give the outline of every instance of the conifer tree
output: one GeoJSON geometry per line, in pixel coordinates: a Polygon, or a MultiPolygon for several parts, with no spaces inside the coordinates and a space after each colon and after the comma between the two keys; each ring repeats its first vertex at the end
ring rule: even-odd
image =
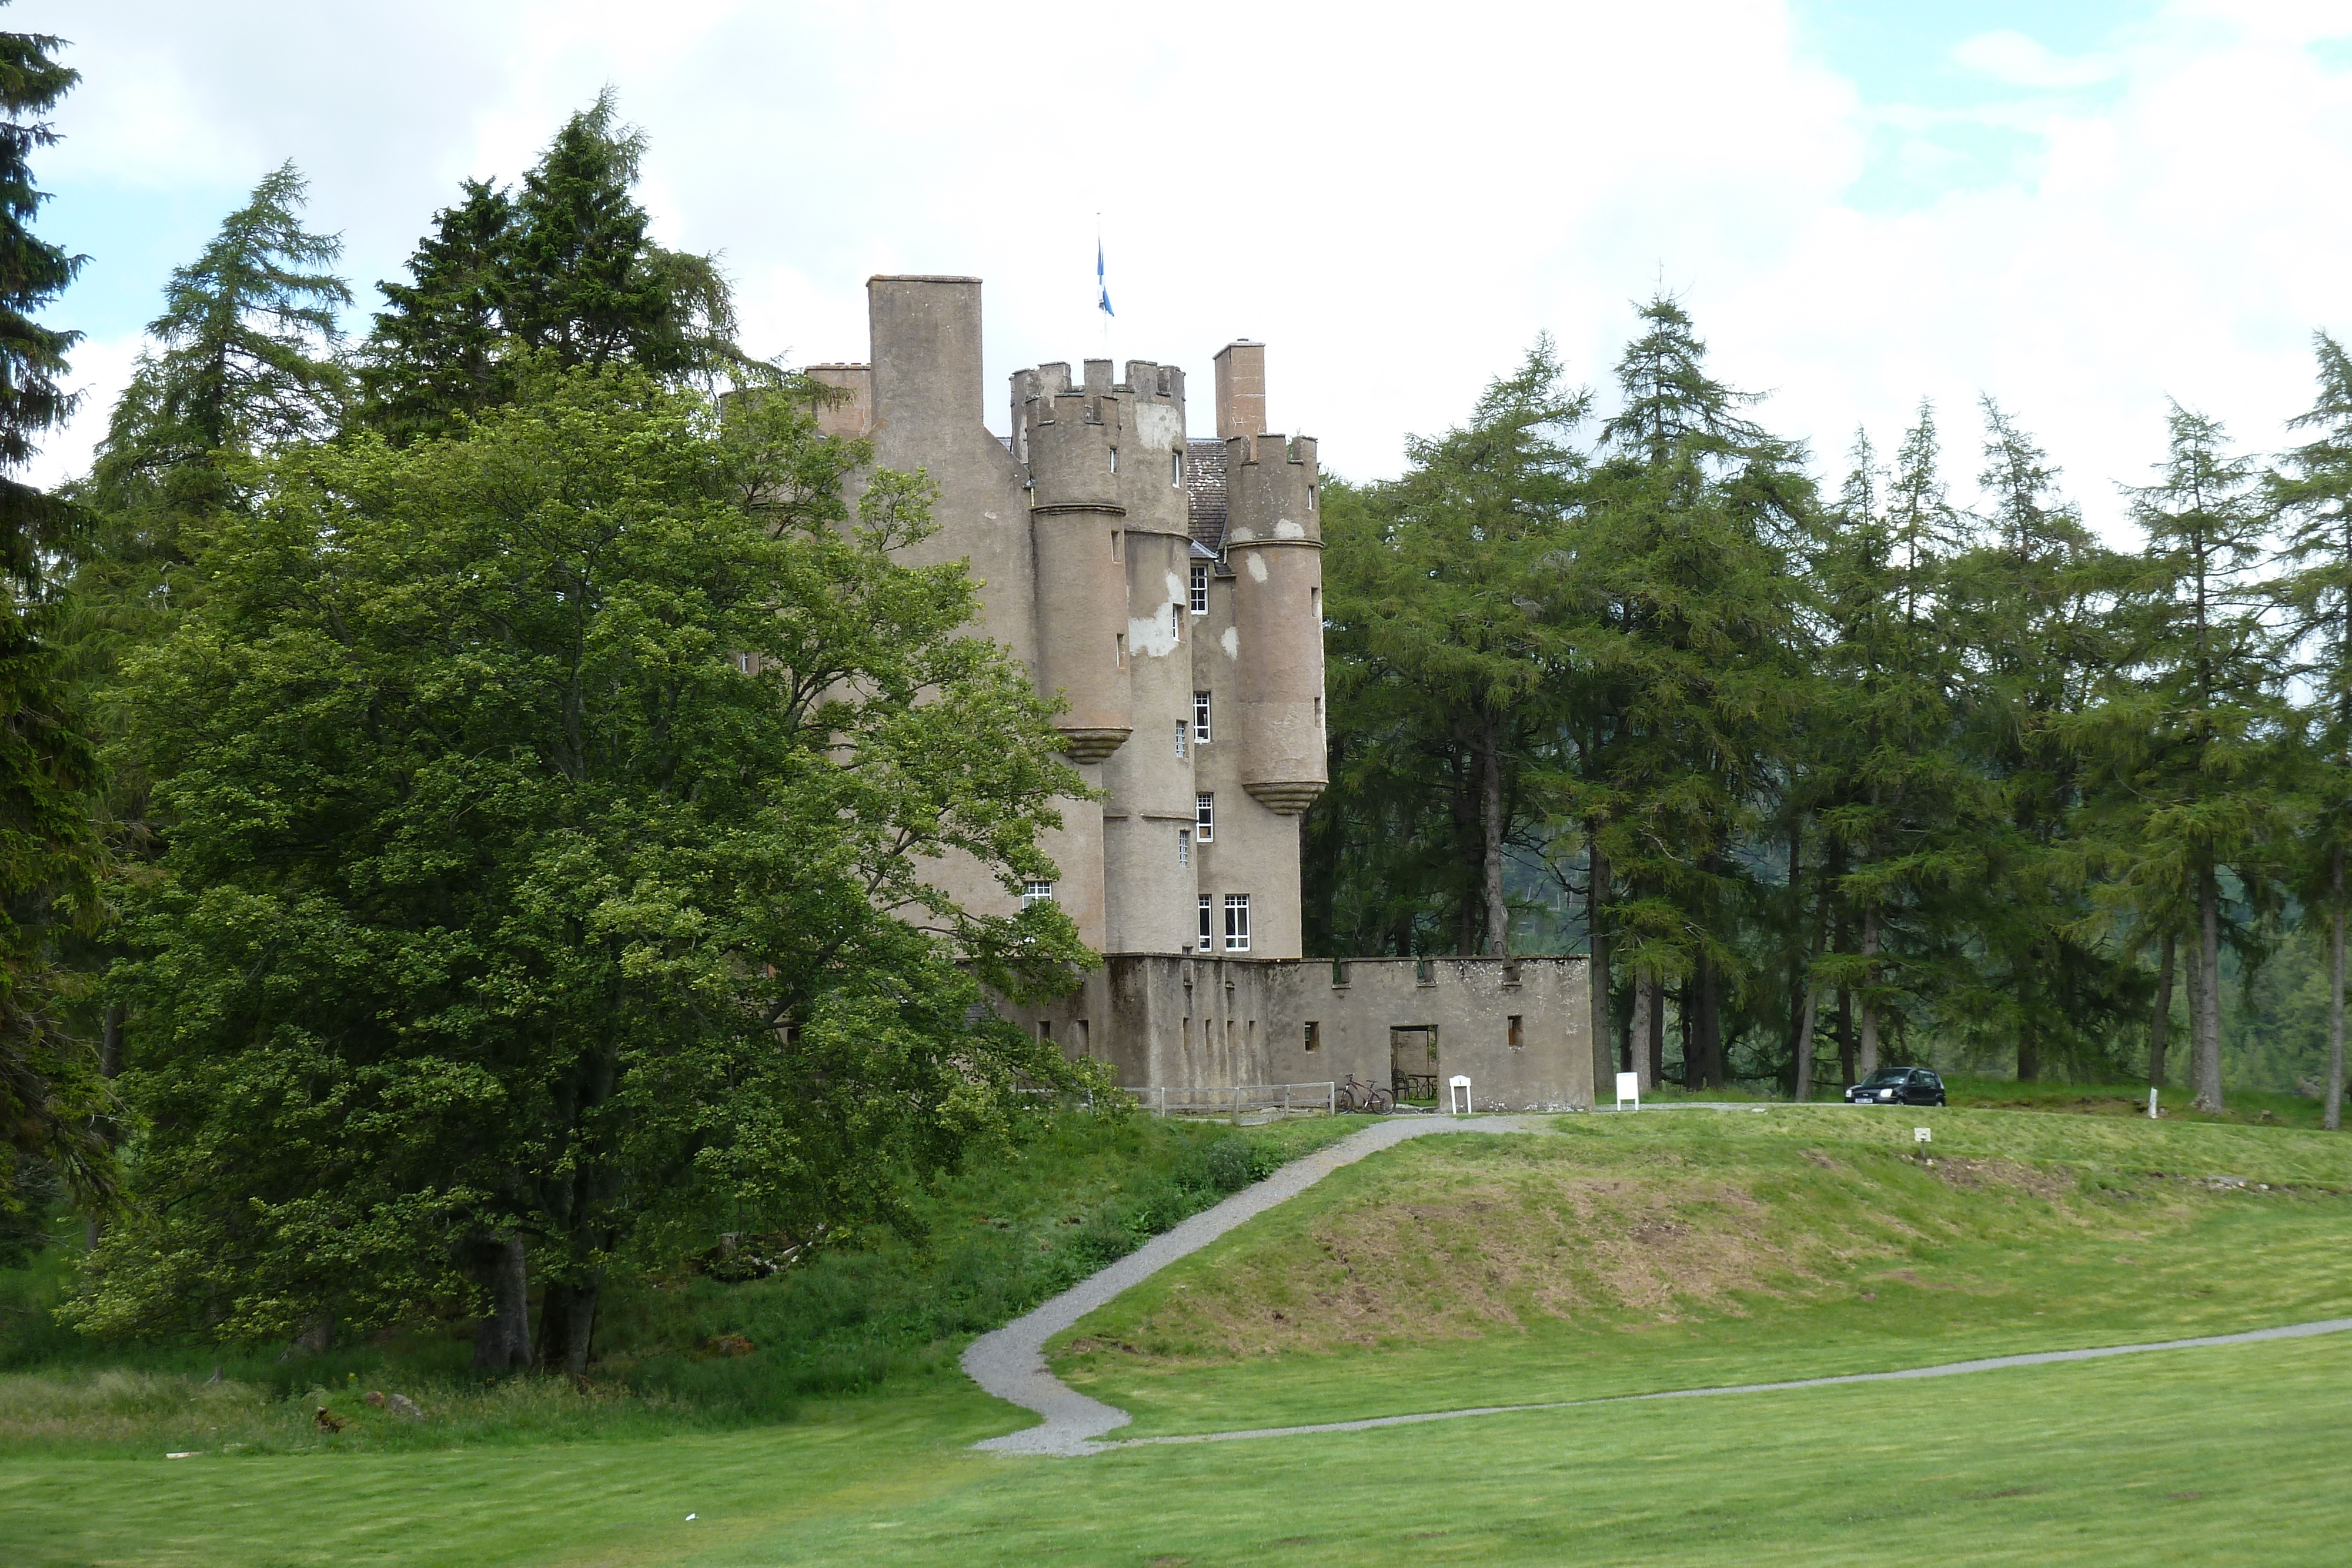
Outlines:
{"type": "Polygon", "coordinates": [[[2346,844],[2352,836],[2352,359],[2334,338],[2323,332],[2314,335],[2318,386],[2315,403],[2291,425],[2312,434],[2269,478],[2270,497],[2288,525],[2284,552],[2292,570],[2279,587],[2305,655],[2295,672],[2315,688],[2315,818],[2313,835],[2317,874],[2306,877],[2305,905],[2326,910],[2329,925],[2328,1057],[2325,1092],[2325,1124],[2331,1132],[2341,1128],[2345,1074],[2346,844]]]}
{"type": "Polygon", "coordinates": [[[2219,959],[2224,925],[2221,873],[2232,868],[2249,899],[2257,901],[2272,875],[2289,779],[2281,769],[2287,724],[2274,640],[2262,620],[2263,594],[2252,574],[2263,559],[2267,526],[2251,457],[2229,455],[2219,423],[2174,403],[2168,417],[2168,450],[2158,484],[2132,491],[2134,516],[2147,534],[2145,575],[2129,606],[2135,619],[2132,679],[2108,695],[2095,723],[2123,774],[2132,828],[2126,878],[2160,909],[2187,904],[2193,919],[2190,961],[2195,977],[2191,1040],[2196,1103],[2205,1110],[2222,1109],[2219,959]]]}
{"type": "Polygon", "coordinates": [[[44,116],[79,78],[53,57],[61,41],[47,35],[0,33],[0,584],[6,591],[0,612],[0,1218],[17,1211],[27,1174],[45,1165],[78,1199],[101,1206],[113,1190],[112,1157],[96,1119],[108,1103],[97,1060],[69,1019],[77,990],[60,946],[77,927],[88,929],[102,912],[98,885],[102,858],[91,819],[98,769],[75,690],[56,643],[59,609],[53,555],[68,538],[77,510],[16,476],[36,452],[41,433],[64,420],[75,401],[58,386],[79,333],[36,324],[30,315],[62,294],[84,261],[31,231],[44,200],[30,172],[30,153],[58,140],[44,116]]]}
{"type": "Polygon", "coordinates": [[[436,232],[421,240],[408,265],[410,282],[379,284],[391,308],[378,313],[359,376],[371,422],[396,443],[448,432],[457,419],[473,416],[511,395],[511,371],[499,351],[505,342],[506,253],[515,219],[510,196],[487,182],[468,180],[462,202],[436,214],[436,232]]]}

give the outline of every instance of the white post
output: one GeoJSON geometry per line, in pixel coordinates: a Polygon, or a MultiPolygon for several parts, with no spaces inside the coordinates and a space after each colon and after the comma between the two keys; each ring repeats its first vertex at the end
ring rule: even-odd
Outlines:
{"type": "Polygon", "coordinates": [[[2152,1120],[2159,1119],[2158,1107],[2158,1089],[2151,1084],[2148,1092],[2148,1118],[2152,1120]]]}
{"type": "Polygon", "coordinates": [[[1327,1114],[1336,1115],[1336,1081],[1327,1082],[1327,1114]]]}

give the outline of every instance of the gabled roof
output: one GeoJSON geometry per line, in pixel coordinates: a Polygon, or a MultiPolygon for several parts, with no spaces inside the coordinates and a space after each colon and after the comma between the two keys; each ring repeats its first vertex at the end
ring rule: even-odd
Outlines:
{"type": "Polygon", "coordinates": [[[1213,554],[1221,549],[1227,524],[1227,478],[1225,444],[1222,440],[1188,440],[1187,470],[1187,494],[1190,532],[1194,540],[1213,554]]]}

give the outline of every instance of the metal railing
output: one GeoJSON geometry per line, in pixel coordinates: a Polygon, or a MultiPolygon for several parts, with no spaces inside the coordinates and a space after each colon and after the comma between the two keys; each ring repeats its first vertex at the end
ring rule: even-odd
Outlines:
{"type": "Polygon", "coordinates": [[[1159,1085],[1128,1087],[1126,1092],[1136,1098],[1140,1106],[1155,1116],[1223,1117],[1242,1125],[1297,1116],[1331,1114],[1336,1108],[1337,1086],[1335,1080],[1310,1083],[1191,1087],[1159,1085]]]}

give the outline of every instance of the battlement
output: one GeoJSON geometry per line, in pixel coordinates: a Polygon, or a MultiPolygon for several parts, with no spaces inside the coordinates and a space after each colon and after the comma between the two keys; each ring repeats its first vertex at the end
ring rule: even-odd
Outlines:
{"type": "Polygon", "coordinates": [[[1318,460],[1318,439],[1307,435],[1287,437],[1278,432],[1260,434],[1234,436],[1226,439],[1229,469],[1265,464],[1282,463],[1315,469],[1318,460]]]}

